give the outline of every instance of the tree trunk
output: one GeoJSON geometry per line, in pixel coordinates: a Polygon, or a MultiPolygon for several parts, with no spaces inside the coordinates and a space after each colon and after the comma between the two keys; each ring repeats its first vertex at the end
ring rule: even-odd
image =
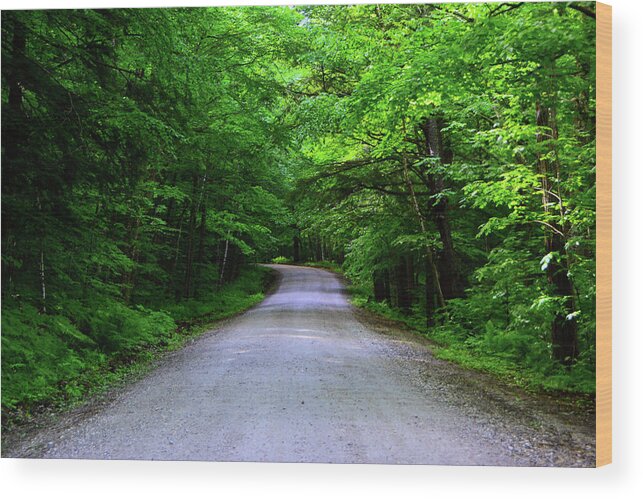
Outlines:
{"type": "Polygon", "coordinates": [[[123,285],[122,293],[125,303],[129,304],[131,300],[131,296],[134,285],[135,279],[136,266],[138,261],[138,242],[140,231],[140,220],[137,218],[133,223],[134,227],[129,226],[128,233],[130,236],[130,248],[129,257],[133,264],[132,269],[124,275],[123,281],[122,285],[123,285]]]}
{"type": "MultiPolygon", "coordinates": [[[[575,310],[573,292],[573,284],[570,277],[568,258],[565,247],[565,228],[558,224],[552,224],[550,228],[545,228],[545,249],[547,254],[554,253],[547,267],[547,276],[549,283],[553,286],[554,294],[562,300],[562,308],[557,311],[551,326],[552,354],[555,359],[566,365],[571,365],[578,354],[577,324],[573,314],[575,310]]],[[[560,205],[561,217],[563,213],[561,193],[554,194],[552,190],[554,188],[550,180],[552,175],[558,179],[560,171],[559,166],[555,160],[548,159],[546,154],[542,153],[538,159],[538,170],[541,177],[543,208],[546,214],[550,212],[552,206],[560,205]]],[[[549,151],[554,151],[555,141],[558,137],[555,115],[555,109],[546,107],[537,102],[536,109],[536,123],[539,128],[536,139],[539,144],[550,140],[549,151]]]]}
{"type": "Polygon", "coordinates": [[[294,263],[298,263],[301,262],[301,242],[300,238],[298,234],[294,234],[296,235],[293,238],[293,259],[294,263]]]}
{"type": "Polygon", "coordinates": [[[436,297],[436,288],[432,270],[432,262],[427,258],[425,258],[425,273],[426,277],[425,288],[426,322],[428,328],[435,325],[435,317],[437,308],[436,297]]]}
{"type": "Polygon", "coordinates": [[[395,269],[396,283],[397,307],[405,313],[410,312],[411,306],[411,296],[409,288],[408,290],[407,263],[406,258],[400,257],[395,269]]]}
{"type": "Polygon", "coordinates": [[[179,224],[176,241],[174,254],[174,258],[171,267],[170,276],[171,284],[174,289],[175,297],[176,301],[179,301],[181,296],[181,289],[178,283],[178,267],[180,254],[181,244],[181,240],[183,235],[183,231],[184,215],[187,208],[187,203],[182,210],[179,217],[179,224]]]}
{"type": "MultiPolygon", "coordinates": [[[[464,297],[464,284],[457,256],[454,247],[448,211],[448,199],[439,195],[444,191],[444,179],[439,175],[427,174],[430,193],[434,200],[429,201],[429,212],[438,230],[443,250],[439,253],[438,263],[440,270],[440,285],[445,300],[464,297]]],[[[452,163],[453,154],[450,148],[445,143],[442,131],[445,125],[443,119],[431,117],[425,120],[422,125],[422,129],[425,141],[425,149],[428,156],[445,165],[452,163]]]]}
{"type": "Polygon", "coordinates": [[[41,313],[46,313],[46,283],[45,274],[44,251],[44,247],[41,247],[40,254],[40,273],[41,295],[41,313]]]}
{"type": "Polygon", "coordinates": [[[192,200],[190,210],[189,226],[187,240],[186,261],[186,265],[184,283],[184,289],[183,296],[186,298],[190,298],[192,285],[192,277],[194,254],[194,239],[196,227],[197,205],[196,193],[197,189],[197,176],[193,174],[193,183],[192,200]]]}
{"type": "MultiPolygon", "coordinates": [[[[3,77],[6,75],[9,112],[2,115],[2,146],[3,150],[2,159],[2,189],[4,193],[9,188],[6,179],[15,178],[20,168],[21,151],[24,146],[26,130],[25,115],[22,108],[23,94],[22,83],[24,70],[26,41],[26,29],[15,17],[18,12],[3,12],[2,19],[8,26],[10,18],[12,20],[13,34],[11,40],[10,59],[4,60],[2,66],[3,77]]],[[[21,260],[17,252],[22,249],[18,247],[14,232],[15,218],[4,208],[2,214],[2,251],[3,255],[2,266],[3,292],[13,287],[13,275],[19,271],[10,259],[3,258],[10,254],[17,260],[21,260]],[[5,282],[10,284],[9,288],[4,287],[5,282]]]]}
{"type": "Polygon", "coordinates": [[[414,267],[414,259],[413,255],[407,255],[405,259],[406,267],[406,289],[408,290],[410,303],[409,304],[410,308],[413,304],[414,298],[414,293],[416,286],[416,279],[414,267]]]}
{"type": "Polygon", "coordinates": [[[7,70],[8,102],[10,113],[3,120],[3,139],[4,155],[3,162],[11,162],[18,158],[20,146],[24,143],[24,133],[25,128],[22,122],[25,118],[22,107],[23,95],[23,89],[22,82],[24,70],[26,42],[26,31],[24,25],[14,18],[13,23],[13,32],[11,48],[11,60],[7,62],[7,70]]]}
{"type": "Polygon", "coordinates": [[[243,256],[240,250],[236,245],[232,245],[229,250],[228,265],[228,277],[227,281],[231,282],[239,277],[243,256]]]}
{"type": "MultiPolygon", "coordinates": [[[[201,204],[200,222],[199,233],[199,241],[197,259],[197,269],[205,269],[205,250],[206,228],[206,222],[207,210],[205,200],[203,200],[201,204]]],[[[203,279],[198,279],[193,294],[196,299],[200,288],[203,283],[203,279]]]]}
{"type": "Polygon", "coordinates": [[[226,264],[227,263],[229,247],[229,238],[230,234],[228,232],[228,236],[225,241],[225,247],[222,260],[219,279],[219,284],[223,284],[224,280],[226,264]]]}
{"type": "Polygon", "coordinates": [[[205,246],[206,224],[206,219],[207,213],[206,204],[202,203],[200,211],[199,241],[197,260],[198,263],[203,264],[205,260],[205,246]]]}
{"type": "Polygon", "coordinates": [[[390,288],[389,283],[388,270],[378,270],[373,273],[374,299],[375,297],[376,302],[381,303],[383,300],[390,304],[390,288]]]}
{"type": "MultiPolygon", "coordinates": [[[[444,307],[445,305],[444,295],[441,289],[438,271],[433,256],[433,250],[427,242],[425,249],[425,258],[431,274],[431,278],[434,284],[434,291],[439,307],[444,307]]],[[[408,160],[405,154],[403,156],[403,168],[404,178],[411,198],[412,204],[419,222],[422,234],[427,238],[427,231],[425,219],[420,209],[413,185],[410,179],[408,171],[408,160]]]]}

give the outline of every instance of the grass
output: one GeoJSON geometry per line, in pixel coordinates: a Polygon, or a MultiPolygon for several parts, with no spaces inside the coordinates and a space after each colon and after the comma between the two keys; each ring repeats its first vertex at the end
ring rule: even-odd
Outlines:
{"type": "Polygon", "coordinates": [[[499,352],[487,350],[481,342],[464,339],[449,329],[449,325],[429,328],[423,315],[418,312],[405,314],[385,303],[376,303],[365,288],[353,284],[348,286],[351,302],[354,306],[365,309],[380,316],[399,322],[415,333],[429,339],[432,344],[432,351],[437,358],[453,362],[464,367],[493,375],[503,381],[531,392],[536,392],[560,395],[578,399],[583,402],[592,402],[595,391],[594,375],[590,363],[579,362],[570,370],[548,359],[541,360],[532,364],[522,363],[499,352]]]}
{"type": "Polygon", "coordinates": [[[329,261],[317,261],[299,262],[295,263],[292,259],[283,256],[279,256],[272,259],[270,263],[279,264],[287,264],[310,267],[315,268],[321,268],[329,270],[341,274],[342,272],[341,266],[335,262],[329,261]]]}
{"type": "Polygon", "coordinates": [[[89,318],[94,329],[88,336],[81,333],[69,318],[62,315],[40,315],[25,307],[15,310],[3,310],[2,359],[2,427],[6,429],[31,420],[41,414],[69,408],[148,371],[156,360],[168,352],[178,349],[194,338],[213,327],[214,322],[236,315],[261,301],[274,280],[275,272],[266,267],[255,266],[244,269],[238,279],[200,299],[168,304],[154,311],[138,307],[131,309],[111,302],[96,310],[73,310],[79,316],[84,312],[89,318]]]}
{"type": "Polygon", "coordinates": [[[328,270],[333,272],[338,273],[343,275],[342,270],[340,265],[335,262],[327,261],[319,261],[315,262],[306,262],[298,264],[299,265],[316,268],[320,268],[328,270]]]}

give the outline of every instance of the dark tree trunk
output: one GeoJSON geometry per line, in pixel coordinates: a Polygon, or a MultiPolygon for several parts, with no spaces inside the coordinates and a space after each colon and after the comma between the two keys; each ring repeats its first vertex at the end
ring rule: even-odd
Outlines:
{"type": "MultiPolygon", "coordinates": [[[[439,275],[433,254],[433,250],[427,241],[424,254],[426,265],[426,270],[430,271],[434,287],[434,293],[440,307],[444,307],[445,302],[439,281],[439,275]]],[[[403,157],[403,167],[404,177],[411,199],[423,236],[427,237],[427,230],[425,218],[421,211],[415,190],[409,176],[408,160],[405,154],[403,157]]],[[[427,322],[429,312],[427,308],[427,322]]]]}
{"type": "Polygon", "coordinates": [[[229,258],[229,267],[228,278],[227,282],[231,282],[238,278],[241,265],[241,261],[242,255],[240,250],[234,245],[230,245],[229,258]]]}
{"type": "Polygon", "coordinates": [[[189,223],[187,240],[186,261],[186,265],[184,283],[184,289],[183,296],[186,298],[191,298],[193,265],[194,255],[194,246],[197,212],[197,185],[198,179],[196,175],[193,176],[192,202],[191,202],[189,223]]]}
{"type": "Polygon", "coordinates": [[[409,309],[413,304],[414,292],[416,288],[416,279],[414,265],[414,258],[412,255],[408,255],[405,259],[406,265],[406,288],[409,294],[409,309]]]}
{"type": "Polygon", "coordinates": [[[203,264],[205,261],[205,246],[206,224],[207,210],[205,202],[202,202],[200,210],[200,215],[199,238],[199,244],[197,260],[198,264],[203,264]]]}
{"type": "Polygon", "coordinates": [[[395,271],[396,281],[397,307],[406,313],[410,312],[411,306],[411,297],[410,290],[408,289],[407,266],[406,258],[402,257],[398,260],[395,271]]]}
{"type": "Polygon", "coordinates": [[[230,248],[229,239],[224,240],[224,248],[222,252],[221,251],[221,256],[219,264],[220,271],[219,278],[219,284],[224,284],[225,280],[227,269],[226,265],[228,264],[229,254],[230,248]]]}
{"type": "Polygon", "coordinates": [[[570,365],[578,355],[577,322],[572,314],[574,310],[573,285],[568,275],[568,267],[564,258],[564,241],[558,236],[548,237],[546,251],[551,252],[556,252],[561,255],[559,259],[555,258],[549,264],[547,270],[548,281],[553,285],[555,295],[563,301],[563,309],[557,312],[552,324],[552,353],[554,358],[566,365],[570,365]]]}
{"type": "MultiPolygon", "coordinates": [[[[556,314],[551,326],[552,354],[555,359],[566,365],[571,365],[578,354],[577,324],[573,314],[574,310],[573,284],[569,275],[569,265],[565,248],[565,228],[557,224],[552,224],[550,228],[545,228],[545,249],[547,254],[554,253],[547,267],[547,276],[549,283],[553,286],[554,294],[562,300],[562,307],[556,314]]],[[[561,194],[553,192],[554,186],[551,181],[552,177],[559,179],[560,170],[556,160],[547,159],[544,151],[538,159],[538,167],[542,185],[542,198],[543,208],[546,213],[551,211],[551,207],[562,203],[561,194]]],[[[549,151],[554,150],[554,142],[558,137],[555,115],[555,110],[537,103],[536,108],[536,123],[539,128],[536,139],[539,143],[550,141],[549,151]]]]}
{"type": "Polygon", "coordinates": [[[176,302],[180,300],[182,292],[181,286],[179,284],[180,277],[179,274],[179,260],[181,249],[181,242],[183,235],[183,224],[185,213],[189,204],[185,203],[180,213],[178,220],[178,228],[173,259],[170,266],[170,276],[171,284],[174,289],[176,302]]]}
{"type": "Polygon", "coordinates": [[[378,270],[373,273],[374,296],[375,300],[379,303],[383,301],[390,303],[390,290],[388,270],[378,270]]]}
{"type": "MultiPolygon", "coordinates": [[[[345,257],[343,247],[340,246],[340,248],[338,248],[337,253],[336,259],[338,264],[341,265],[344,263],[345,257]]],[[[388,278],[387,276],[387,280],[388,282],[388,278]]],[[[387,275],[388,277],[388,272],[387,275]]]]}
{"type": "MultiPolygon", "coordinates": [[[[459,262],[455,250],[452,237],[452,232],[448,212],[448,201],[446,197],[439,197],[444,190],[444,179],[439,175],[430,173],[427,175],[430,194],[434,199],[438,195],[438,199],[429,201],[429,212],[438,230],[442,246],[442,250],[439,255],[438,262],[440,273],[440,285],[445,300],[464,296],[464,281],[461,274],[459,262]]],[[[425,141],[425,149],[428,156],[446,165],[452,163],[453,153],[443,136],[442,131],[446,123],[440,118],[432,117],[425,120],[422,125],[422,129],[425,141]]]]}
{"type": "Polygon", "coordinates": [[[24,142],[25,128],[24,124],[25,116],[22,109],[24,68],[25,64],[26,32],[24,25],[14,18],[13,23],[13,33],[11,45],[11,61],[5,61],[7,65],[8,104],[10,112],[9,116],[3,117],[3,144],[4,150],[3,167],[9,166],[5,162],[10,163],[18,158],[20,147],[24,142]]]}
{"type": "MultiPolygon", "coordinates": [[[[206,228],[206,222],[207,210],[205,200],[203,200],[201,204],[200,211],[199,240],[197,259],[197,269],[205,269],[205,250],[206,228]]],[[[197,279],[193,294],[194,298],[198,297],[199,288],[203,283],[203,279],[197,279]]]]}
{"type": "Polygon", "coordinates": [[[426,276],[425,289],[426,321],[428,327],[435,325],[435,315],[438,307],[437,300],[435,283],[433,278],[432,263],[428,258],[425,258],[425,272],[426,276]]]}
{"type": "Polygon", "coordinates": [[[131,300],[131,295],[135,284],[136,270],[139,254],[138,243],[140,232],[140,221],[138,218],[132,221],[128,232],[130,243],[129,259],[134,263],[132,269],[123,276],[122,289],[122,293],[125,303],[129,304],[131,300]]]}
{"type": "Polygon", "coordinates": [[[298,234],[296,234],[293,238],[293,259],[294,263],[298,263],[301,262],[301,240],[298,234]]]}
{"type": "MultiPolygon", "coordinates": [[[[3,60],[3,77],[6,73],[9,112],[2,116],[2,145],[3,149],[2,162],[2,191],[12,190],[13,186],[6,179],[16,179],[21,168],[20,163],[21,152],[25,142],[26,124],[26,118],[22,108],[23,90],[21,82],[24,77],[25,51],[26,45],[26,31],[24,26],[13,17],[18,13],[12,12],[3,12],[3,20],[9,25],[9,19],[12,19],[13,34],[11,39],[10,60],[3,60]]],[[[2,249],[3,254],[2,267],[3,292],[13,287],[13,278],[16,267],[5,258],[10,252],[17,260],[21,259],[16,253],[20,250],[14,237],[14,218],[3,208],[2,213],[2,236],[3,240],[2,249]],[[6,282],[9,286],[5,287],[6,282]]]]}

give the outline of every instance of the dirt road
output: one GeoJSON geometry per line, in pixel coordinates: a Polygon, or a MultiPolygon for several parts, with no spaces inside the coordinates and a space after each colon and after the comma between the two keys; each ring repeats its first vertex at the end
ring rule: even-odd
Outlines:
{"type": "Polygon", "coordinates": [[[163,360],[157,369],[101,405],[77,410],[10,450],[4,457],[246,461],[359,463],[415,463],[480,465],[593,466],[594,437],[591,422],[558,408],[554,402],[535,399],[502,386],[490,378],[435,359],[419,340],[350,307],[341,282],[334,274],[320,269],[274,265],[282,277],[277,290],[259,305],[163,360]]]}

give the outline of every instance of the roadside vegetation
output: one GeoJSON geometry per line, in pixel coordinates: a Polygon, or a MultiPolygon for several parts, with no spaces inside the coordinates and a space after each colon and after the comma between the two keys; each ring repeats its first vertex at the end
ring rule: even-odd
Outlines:
{"type": "Polygon", "coordinates": [[[291,253],[294,259],[337,262],[355,286],[354,302],[409,323],[441,345],[437,355],[516,380],[524,386],[590,394],[595,391],[595,28],[593,4],[564,2],[552,3],[380,6],[312,9],[307,25],[314,35],[316,62],[300,108],[302,165],[297,179],[294,206],[298,229],[291,253]]]}
{"type": "Polygon", "coordinates": [[[497,338],[498,334],[491,330],[480,336],[467,336],[451,324],[435,327],[427,327],[425,316],[419,311],[408,315],[385,302],[375,302],[368,289],[362,286],[350,285],[351,304],[400,323],[431,340],[433,344],[432,350],[436,357],[456,363],[465,367],[493,374],[506,382],[531,391],[563,394],[592,395],[595,391],[593,361],[578,362],[570,369],[552,361],[547,351],[538,354],[525,355],[529,348],[520,349],[520,340],[508,334],[503,338],[497,338]]]}
{"type": "Polygon", "coordinates": [[[253,266],[258,262],[324,261],[341,268],[356,286],[355,303],[407,321],[442,345],[441,356],[552,390],[594,391],[595,309],[595,21],[593,2],[376,5],[174,9],[2,11],[2,419],[52,400],[82,398],[94,380],[155,350],[173,346],[186,328],[232,314],[260,300],[265,271],[253,266]]]}
{"type": "Polygon", "coordinates": [[[346,281],[349,300],[355,307],[362,308],[376,315],[399,323],[413,332],[430,340],[432,345],[431,349],[436,357],[456,363],[464,367],[492,374],[506,382],[530,391],[563,395],[578,396],[585,400],[595,392],[595,387],[592,362],[577,362],[571,369],[551,360],[551,356],[544,352],[539,356],[525,357],[515,345],[515,339],[508,337],[503,344],[489,341],[495,335],[491,334],[481,338],[469,337],[457,334],[457,329],[451,323],[428,328],[425,314],[419,306],[409,313],[396,307],[385,301],[376,302],[370,282],[351,281],[347,274],[348,269],[333,261],[308,261],[299,265],[329,270],[342,276],[346,281]]]}
{"type": "Polygon", "coordinates": [[[93,313],[87,312],[87,321],[85,329],[75,310],[48,315],[38,314],[36,310],[26,308],[17,313],[10,311],[2,314],[3,344],[2,356],[15,362],[3,368],[2,387],[3,413],[3,425],[28,420],[33,412],[71,406],[93,394],[109,388],[131,374],[145,369],[147,364],[164,353],[181,347],[190,339],[208,330],[218,321],[236,315],[261,301],[274,280],[274,272],[262,266],[247,266],[234,282],[225,285],[198,300],[194,299],[180,303],[170,302],[156,305],[153,310],[142,307],[131,309],[115,303],[104,303],[93,313]],[[102,343],[100,339],[109,339],[109,344],[102,343]]]}

